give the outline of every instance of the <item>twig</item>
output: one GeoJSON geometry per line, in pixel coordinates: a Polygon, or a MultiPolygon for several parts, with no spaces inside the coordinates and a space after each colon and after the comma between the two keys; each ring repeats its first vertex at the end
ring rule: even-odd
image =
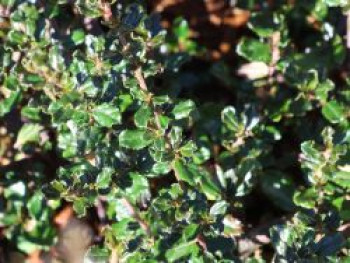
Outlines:
{"type": "Polygon", "coordinates": [[[350,237],[350,223],[347,223],[343,225],[338,228],[338,231],[342,233],[342,234],[346,239],[350,237]]]}
{"type": "Polygon", "coordinates": [[[145,91],[148,91],[147,85],[143,76],[141,67],[138,67],[134,72],[135,77],[137,80],[141,89],[145,91]]]}
{"type": "MultiPolygon", "coordinates": [[[[144,77],[143,76],[142,69],[143,68],[139,67],[134,71],[134,75],[138,82],[140,89],[146,92],[148,92],[149,91],[144,77]]],[[[159,113],[156,111],[155,106],[152,102],[151,100],[150,103],[153,109],[153,113],[155,117],[155,122],[158,129],[162,129],[162,126],[161,126],[159,113]]]]}
{"type": "Polygon", "coordinates": [[[142,219],[139,214],[136,210],[132,204],[128,199],[124,197],[122,200],[122,201],[124,205],[128,210],[131,215],[137,221],[141,227],[147,234],[148,235],[150,235],[150,229],[147,223],[143,220],[142,219]]]}
{"type": "Polygon", "coordinates": [[[272,57],[269,69],[269,76],[271,80],[275,72],[276,65],[280,58],[280,53],[279,46],[280,42],[281,34],[280,32],[274,32],[271,37],[270,42],[272,53],[272,57]]]}
{"type": "Polygon", "coordinates": [[[113,248],[111,254],[110,258],[109,263],[119,263],[119,259],[117,251],[114,249],[113,248]]]}

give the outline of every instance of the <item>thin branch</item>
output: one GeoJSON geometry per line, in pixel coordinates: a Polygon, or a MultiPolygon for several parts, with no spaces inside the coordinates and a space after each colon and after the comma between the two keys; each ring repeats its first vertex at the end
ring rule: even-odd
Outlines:
{"type": "MultiPolygon", "coordinates": [[[[142,68],[140,67],[139,67],[134,71],[134,75],[138,82],[140,89],[146,92],[149,92],[145,79],[142,72],[142,68]]],[[[158,129],[162,129],[161,123],[160,121],[160,117],[159,113],[155,110],[155,105],[154,105],[151,100],[150,102],[153,109],[153,113],[155,117],[155,122],[158,129]]]]}
{"type": "Polygon", "coordinates": [[[148,91],[147,85],[145,80],[143,76],[141,67],[138,67],[134,72],[135,77],[137,80],[141,89],[145,91],[148,91]]]}
{"type": "Polygon", "coordinates": [[[117,251],[114,249],[112,249],[111,255],[109,261],[109,263],[119,263],[119,259],[117,251]]]}
{"type": "Polygon", "coordinates": [[[122,201],[124,205],[128,210],[129,212],[133,217],[139,224],[143,230],[148,234],[146,235],[150,235],[150,229],[147,223],[143,220],[142,219],[139,214],[136,210],[134,206],[132,204],[128,199],[124,197],[122,200],[122,201]]]}

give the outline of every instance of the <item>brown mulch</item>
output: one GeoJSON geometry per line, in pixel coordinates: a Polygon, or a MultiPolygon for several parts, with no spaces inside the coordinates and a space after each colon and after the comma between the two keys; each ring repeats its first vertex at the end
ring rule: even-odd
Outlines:
{"type": "Polygon", "coordinates": [[[150,0],[149,5],[151,10],[161,13],[164,27],[168,28],[172,21],[178,17],[184,17],[189,23],[190,27],[193,31],[193,36],[199,44],[206,47],[212,59],[218,59],[230,53],[235,45],[240,30],[244,28],[250,16],[250,12],[230,5],[230,1],[226,0],[150,0]]]}

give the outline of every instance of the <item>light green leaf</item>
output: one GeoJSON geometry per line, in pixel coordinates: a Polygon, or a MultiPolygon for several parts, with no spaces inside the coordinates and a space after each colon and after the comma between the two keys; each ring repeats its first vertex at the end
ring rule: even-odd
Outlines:
{"type": "Polygon", "coordinates": [[[167,162],[158,162],[154,164],[152,168],[152,171],[158,175],[163,175],[169,173],[171,170],[171,164],[167,162]]]}
{"type": "Polygon", "coordinates": [[[226,201],[222,200],[215,203],[210,209],[210,215],[215,216],[221,215],[225,215],[226,211],[229,206],[229,205],[226,201]]]}
{"type": "Polygon", "coordinates": [[[172,113],[177,120],[187,118],[190,114],[195,108],[195,106],[194,102],[190,100],[186,100],[179,103],[175,106],[172,112],[172,113]]]}
{"type": "Polygon", "coordinates": [[[182,141],[182,134],[183,130],[182,128],[177,126],[173,126],[171,129],[170,134],[170,142],[173,148],[176,149],[179,147],[182,141]]]}
{"type": "Polygon", "coordinates": [[[28,39],[28,37],[22,32],[14,30],[11,30],[8,34],[8,40],[16,44],[18,44],[20,45],[25,43],[28,39]]]}
{"type": "Polygon", "coordinates": [[[313,141],[306,141],[301,144],[301,150],[304,155],[303,158],[309,162],[313,164],[319,164],[322,160],[322,156],[320,152],[315,148],[314,143],[313,141]]]}
{"type": "Polygon", "coordinates": [[[345,120],[344,111],[343,107],[337,102],[338,101],[333,100],[324,105],[322,109],[322,113],[325,118],[332,123],[339,123],[345,120]]]}
{"type": "Polygon", "coordinates": [[[227,107],[222,111],[222,113],[221,118],[223,123],[225,124],[227,128],[233,131],[237,131],[238,130],[240,126],[239,121],[237,117],[235,108],[231,106],[227,107]]]}
{"type": "Polygon", "coordinates": [[[184,157],[192,157],[194,153],[197,149],[197,148],[196,144],[192,141],[190,141],[188,142],[180,148],[181,155],[184,157]]]}
{"type": "Polygon", "coordinates": [[[85,215],[86,213],[86,206],[87,206],[84,200],[85,199],[79,198],[75,200],[74,200],[73,204],[73,208],[75,212],[76,212],[79,217],[81,217],[85,215]]]}
{"type": "Polygon", "coordinates": [[[221,193],[220,189],[211,179],[206,177],[202,177],[201,180],[201,184],[200,182],[201,189],[206,196],[209,200],[216,200],[220,199],[221,195],[221,193]]]}
{"type": "Polygon", "coordinates": [[[348,1],[346,0],[323,0],[324,3],[331,7],[338,7],[338,6],[342,7],[347,5],[348,3],[348,1]]]}
{"type": "Polygon", "coordinates": [[[313,188],[310,188],[304,191],[298,192],[295,194],[293,199],[295,204],[302,207],[309,209],[313,209],[314,208],[319,195],[317,191],[313,188]]]}
{"type": "Polygon", "coordinates": [[[102,248],[95,246],[91,246],[93,247],[90,247],[85,256],[84,262],[104,263],[108,262],[110,257],[110,254],[107,248],[102,248]]]}
{"type": "Polygon", "coordinates": [[[41,132],[43,128],[41,125],[37,124],[24,124],[20,130],[17,136],[17,139],[15,145],[17,148],[27,143],[38,143],[40,138],[40,132],[41,132]]]}
{"type": "Polygon", "coordinates": [[[104,189],[108,187],[109,186],[112,179],[113,173],[113,169],[106,167],[98,175],[96,181],[96,186],[101,189],[104,189]]]}
{"type": "Polygon", "coordinates": [[[74,30],[72,34],[72,39],[75,45],[79,45],[84,43],[85,39],[85,34],[83,30],[79,29],[75,30],[74,30]]]}
{"type": "Polygon", "coordinates": [[[21,94],[19,91],[13,91],[15,92],[11,92],[10,96],[5,99],[4,98],[1,102],[0,100],[0,117],[1,117],[5,115],[10,112],[19,100],[20,100],[21,94]]]}
{"type": "Polygon", "coordinates": [[[118,108],[112,105],[106,103],[98,106],[94,109],[92,113],[94,118],[99,125],[106,127],[111,127],[115,124],[120,124],[121,122],[121,116],[120,112],[118,108]]]}
{"type": "Polygon", "coordinates": [[[119,142],[120,146],[131,149],[138,150],[144,148],[149,145],[153,142],[153,139],[151,135],[148,131],[144,130],[125,130],[120,133],[119,138],[119,142]]]}
{"type": "Polygon", "coordinates": [[[350,189],[350,171],[338,171],[331,176],[331,180],[338,184],[342,187],[350,189]]]}
{"type": "Polygon", "coordinates": [[[238,54],[250,61],[259,61],[264,62],[268,64],[271,60],[271,55],[270,46],[257,40],[253,39],[243,38],[238,45],[236,50],[238,54]]]}
{"type": "Polygon", "coordinates": [[[28,210],[31,216],[36,219],[39,220],[42,212],[43,204],[43,196],[39,191],[32,196],[28,202],[28,210]]]}
{"type": "Polygon", "coordinates": [[[198,254],[199,252],[199,248],[197,244],[193,241],[189,242],[186,242],[174,247],[175,248],[169,249],[166,253],[166,257],[169,262],[174,262],[178,260],[182,259],[191,255],[192,254],[198,254]]]}
{"type": "Polygon", "coordinates": [[[135,113],[134,118],[135,125],[140,128],[146,128],[147,126],[147,124],[151,117],[152,113],[152,112],[149,106],[147,105],[142,105],[139,110],[135,113]]]}
{"type": "Polygon", "coordinates": [[[190,185],[194,185],[194,180],[193,176],[189,170],[181,160],[175,160],[174,163],[174,171],[176,176],[178,180],[184,181],[190,184],[190,185]]]}

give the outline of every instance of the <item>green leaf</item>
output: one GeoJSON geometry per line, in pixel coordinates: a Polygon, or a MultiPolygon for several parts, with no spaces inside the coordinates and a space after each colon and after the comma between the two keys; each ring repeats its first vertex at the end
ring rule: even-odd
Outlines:
{"type": "Polygon", "coordinates": [[[101,189],[104,189],[109,187],[112,180],[113,172],[113,170],[114,169],[105,167],[98,175],[96,181],[96,186],[101,189]]]}
{"type": "Polygon", "coordinates": [[[175,19],[173,27],[175,28],[173,30],[175,35],[182,40],[183,40],[187,39],[190,35],[190,28],[187,21],[184,19],[180,17],[176,19],[175,19]]]}
{"type": "Polygon", "coordinates": [[[23,33],[19,31],[13,30],[11,30],[8,34],[8,40],[16,44],[18,44],[20,45],[25,43],[28,39],[28,37],[23,33]]]}
{"type": "Polygon", "coordinates": [[[257,40],[253,39],[243,38],[238,45],[236,50],[238,54],[250,61],[260,61],[268,64],[271,60],[271,55],[270,46],[257,40]]]}
{"type": "Polygon", "coordinates": [[[221,118],[223,123],[225,124],[227,128],[233,131],[238,131],[238,130],[240,127],[239,121],[237,116],[235,108],[231,106],[227,107],[222,111],[222,113],[221,118]]]}
{"type": "Polygon", "coordinates": [[[147,124],[150,119],[152,115],[152,112],[149,106],[147,105],[142,105],[139,110],[135,113],[134,118],[135,125],[139,128],[146,128],[147,126],[147,124]]]}
{"type": "Polygon", "coordinates": [[[166,257],[169,262],[174,262],[178,260],[183,259],[193,254],[195,255],[199,253],[199,248],[197,244],[193,241],[189,242],[186,242],[174,247],[174,248],[167,250],[167,251],[165,255],[166,257]]]}
{"type": "Polygon", "coordinates": [[[6,187],[4,191],[4,195],[7,199],[8,198],[11,196],[15,196],[24,197],[26,193],[26,188],[25,184],[21,181],[16,182],[6,187]]]}
{"type": "Polygon", "coordinates": [[[299,192],[298,192],[295,194],[293,199],[296,205],[309,209],[313,209],[319,196],[319,195],[315,189],[313,188],[309,188],[309,189],[299,192]]]}
{"type": "Polygon", "coordinates": [[[34,121],[38,121],[42,118],[40,118],[40,113],[41,113],[40,109],[36,107],[32,107],[26,106],[27,107],[23,107],[21,111],[21,115],[24,117],[34,121]]]}
{"type": "Polygon", "coordinates": [[[325,118],[332,123],[339,123],[345,120],[345,115],[343,107],[336,101],[333,100],[324,105],[322,109],[322,113],[325,118]]]}
{"type": "Polygon", "coordinates": [[[106,103],[101,105],[100,105],[95,108],[92,113],[94,118],[97,122],[99,124],[104,127],[109,127],[109,128],[116,124],[120,124],[121,122],[121,116],[120,112],[118,108],[112,105],[106,103]]]}
{"type": "Polygon", "coordinates": [[[21,96],[21,92],[19,91],[13,91],[15,92],[11,92],[10,96],[5,99],[1,101],[0,102],[0,117],[2,117],[11,111],[18,102],[19,101],[21,96]]]}
{"type": "Polygon", "coordinates": [[[229,205],[226,201],[222,200],[215,203],[210,209],[210,215],[215,216],[221,215],[225,215],[226,212],[229,205]]]}
{"type": "Polygon", "coordinates": [[[153,139],[151,135],[148,131],[144,130],[125,130],[120,133],[119,138],[119,142],[120,146],[131,149],[138,150],[144,148],[149,145],[153,142],[153,139]]]}
{"type": "Polygon", "coordinates": [[[184,181],[191,185],[194,185],[194,180],[193,176],[189,170],[181,160],[175,160],[174,163],[174,171],[177,179],[183,181],[184,181]]]}
{"type": "Polygon", "coordinates": [[[190,100],[186,100],[179,103],[175,106],[172,112],[172,113],[177,120],[187,118],[195,108],[195,106],[194,102],[190,100]]]}
{"type": "Polygon", "coordinates": [[[32,85],[36,85],[45,83],[45,82],[44,78],[36,74],[27,74],[25,75],[24,76],[23,83],[32,85]]]}
{"type": "Polygon", "coordinates": [[[110,255],[110,254],[107,248],[102,248],[95,246],[93,246],[89,248],[89,249],[86,253],[84,263],[87,260],[89,260],[89,262],[100,263],[104,263],[109,261],[110,255]]]}
{"type": "Polygon", "coordinates": [[[60,193],[63,193],[66,189],[66,187],[61,181],[55,180],[51,182],[51,186],[57,191],[60,193]]]}
{"type": "Polygon", "coordinates": [[[40,132],[41,132],[43,128],[41,125],[37,124],[24,124],[20,130],[17,136],[17,139],[15,145],[16,147],[20,147],[25,144],[28,143],[38,143],[40,138],[40,132]]]}
{"type": "Polygon", "coordinates": [[[171,170],[171,164],[167,162],[158,162],[154,164],[152,168],[152,171],[158,175],[163,175],[169,173],[171,170]]]}
{"type": "Polygon", "coordinates": [[[342,187],[350,189],[350,171],[337,171],[331,176],[331,180],[333,181],[342,187]]]}
{"type": "Polygon", "coordinates": [[[186,226],[182,233],[182,237],[184,241],[188,241],[194,238],[197,234],[199,229],[199,225],[195,224],[189,224],[191,225],[186,226]]]}
{"type": "Polygon", "coordinates": [[[201,184],[200,182],[201,189],[208,199],[209,200],[216,200],[220,199],[221,195],[221,190],[210,178],[204,177],[201,178],[201,184]]]}
{"type": "Polygon", "coordinates": [[[322,103],[324,104],[327,102],[328,96],[329,91],[334,90],[335,86],[335,84],[330,80],[328,79],[324,82],[319,84],[316,90],[315,91],[315,95],[318,100],[322,103]]]}
{"type": "Polygon", "coordinates": [[[27,205],[28,205],[28,210],[31,216],[36,219],[40,221],[41,211],[43,208],[43,195],[39,192],[37,192],[31,197],[27,205]]]}
{"type": "Polygon", "coordinates": [[[346,0],[323,0],[324,3],[331,7],[338,7],[338,6],[342,7],[347,5],[348,3],[348,1],[346,0]]]}
{"type": "Polygon", "coordinates": [[[135,203],[149,198],[150,194],[149,185],[147,178],[143,175],[135,173],[131,173],[130,177],[131,177],[132,182],[132,186],[125,189],[125,192],[129,198],[131,202],[135,203]]]}
{"type": "Polygon", "coordinates": [[[197,149],[197,148],[196,144],[192,141],[190,141],[188,142],[180,148],[181,155],[184,157],[192,157],[194,153],[197,149]]]}
{"type": "Polygon", "coordinates": [[[112,233],[116,239],[123,242],[124,241],[130,239],[130,235],[133,234],[131,230],[130,232],[129,225],[131,220],[129,218],[125,218],[120,221],[116,223],[113,223],[111,226],[112,233]]]}
{"type": "Polygon", "coordinates": [[[79,29],[75,30],[74,30],[72,34],[72,39],[75,45],[79,45],[84,43],[85,39],[85,32],[83,30],[79,29]]]}
{"type": "Polygon", "coordinates": [[[5,80],[4,81],[4,86],[8,89],[12,91],[16,91],[20,85],[20,83],[17,75],[13,74],[12,74],[8,76],[7,76],[5,80]]]}
{"type": "Polygon", "coordinates": [[[182,137],[183,129],[177,126],[173,126],[171,129],[170,134],[170,142],[173,148],[176,149],[179,147],[182,141],[182,137]]]}
{"type": "Polygon", "coordinates": [[[322,156],[320,152],[315,148],[314,143],[315,142],[310,141],[306,141],[301,144],[301,150],[304,155],[303,158],[309,162],[313,164],[319,164],[322,160],[322,156]]]}
{"type": "Polygon", "coordinates": [[[87,206],[83,198],[77,198],[79,199],[75,199],[73,203],[73,208],[75,212],[76,212],[79,217],[85,216],[86,212],[86,206],[87,206]]]}

